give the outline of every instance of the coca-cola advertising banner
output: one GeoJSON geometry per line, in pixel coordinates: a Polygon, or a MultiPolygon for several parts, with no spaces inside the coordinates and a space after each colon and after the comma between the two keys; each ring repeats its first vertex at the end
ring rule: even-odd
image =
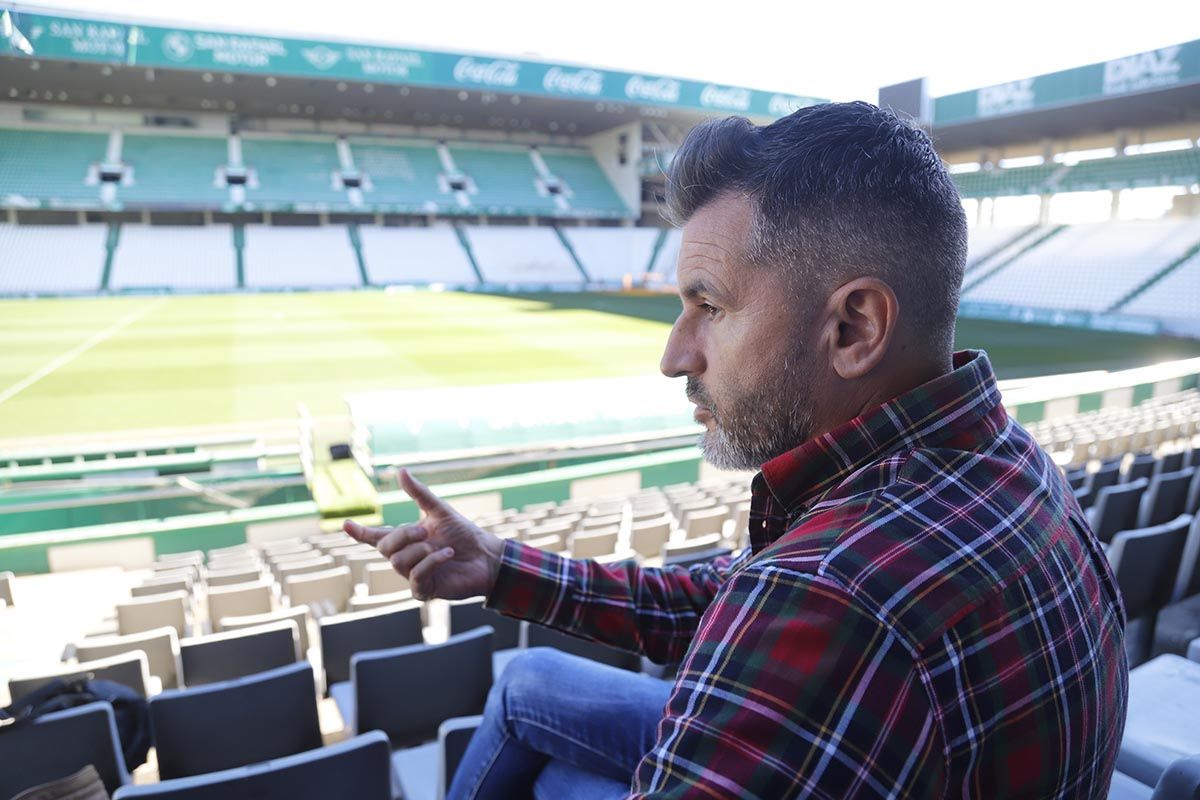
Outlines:
{"type": "Polygon", "coordinates": [[[216,32],[21,12],[9,9],[0,12],[0,53],[35,58],[106,62],[140,66],[362,81],[448,88],[461,88],[578,100],[641,104],[773,118],[822,101],[814,98],[658,76],[499,57],[426,51],[340,42],[324,42],[240,33],[216,32]]]}

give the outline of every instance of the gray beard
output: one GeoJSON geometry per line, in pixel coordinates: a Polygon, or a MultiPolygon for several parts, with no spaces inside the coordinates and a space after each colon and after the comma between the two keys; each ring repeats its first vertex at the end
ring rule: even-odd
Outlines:
{"type": "Polygon", "coordinates": [[[762,465],[808,440],[813,435],[813,411],[810,397],[798,387],[781,385],[761,388],[752,394],[722,402],[720,409],[714,407],[712,399],[698,383],[689,379],[688,394],[710,410],[713,417],[713,429],[704,431],[698,442],[705,460],[716,468],[724,470],[759,470],[762,465]]]}

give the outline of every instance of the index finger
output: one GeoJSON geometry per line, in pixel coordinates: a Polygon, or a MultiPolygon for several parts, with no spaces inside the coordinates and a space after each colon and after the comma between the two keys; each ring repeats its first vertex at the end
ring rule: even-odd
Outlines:
{"type": "Polygon", "coordinates": [[[413,476],[407,469],[401,469],[399,473],[399,482],[402,489],[415,501],[419,508],[427,514],[444,507],[443,501],[427,487],[413,476]]]}
{"type": "Polygon", "coordinates": [[[394,529],[390,526],[378,527],[368,527],[348,518],[343,523],[342,530],[357,541],[374,546],[394,529]]]}

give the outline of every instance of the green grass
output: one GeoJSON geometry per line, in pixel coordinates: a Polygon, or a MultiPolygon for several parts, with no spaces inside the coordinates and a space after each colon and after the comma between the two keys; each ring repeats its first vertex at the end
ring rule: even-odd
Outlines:
{"type": "MultiPolygon", "coordinates": [[[[679,303],[674,297],[563,294],[514,297],[463,294],[357,292],[0,301],[0,395],[59,360],[61,365],[0,403],[0,438],[154,429],[294,419],[296,401],[304,401],[315,416],[342,414],[345,393],[387,389],[653,374],[679,303]],[[91,340],[94,345],[67,361],[65,356],[91,340]]],[[[1003,377],[1098,368],[1119,368],[1200,354],[1200,343],[980,321],[961,322],[959,345],[986,348],[1003,377]]]]}

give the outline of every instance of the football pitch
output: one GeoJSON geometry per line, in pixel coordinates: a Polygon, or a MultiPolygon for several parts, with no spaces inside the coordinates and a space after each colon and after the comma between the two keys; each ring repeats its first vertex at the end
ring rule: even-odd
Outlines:
{"type": "MultiPolygon", "coordinates": [[[[304,402],[315,416],[343,415],[345,393],[452,385],[464,386],[655,374],[668,329],[680,306],[673,296],[568,293],[509,296],[458,293],[361,291],[357,292],[188,296],[148,296],[0,301],[0,439],[189,428],[295,419],[296,402],[304,402]]],[[[957,345],[988,350],[1002,378],[1101,368],[1124,368],[1200,354],[1200,342],[962,319],[957,345]]],[[[479,404],[487,404],[487,390],[479,389],[479,404]]]]}

